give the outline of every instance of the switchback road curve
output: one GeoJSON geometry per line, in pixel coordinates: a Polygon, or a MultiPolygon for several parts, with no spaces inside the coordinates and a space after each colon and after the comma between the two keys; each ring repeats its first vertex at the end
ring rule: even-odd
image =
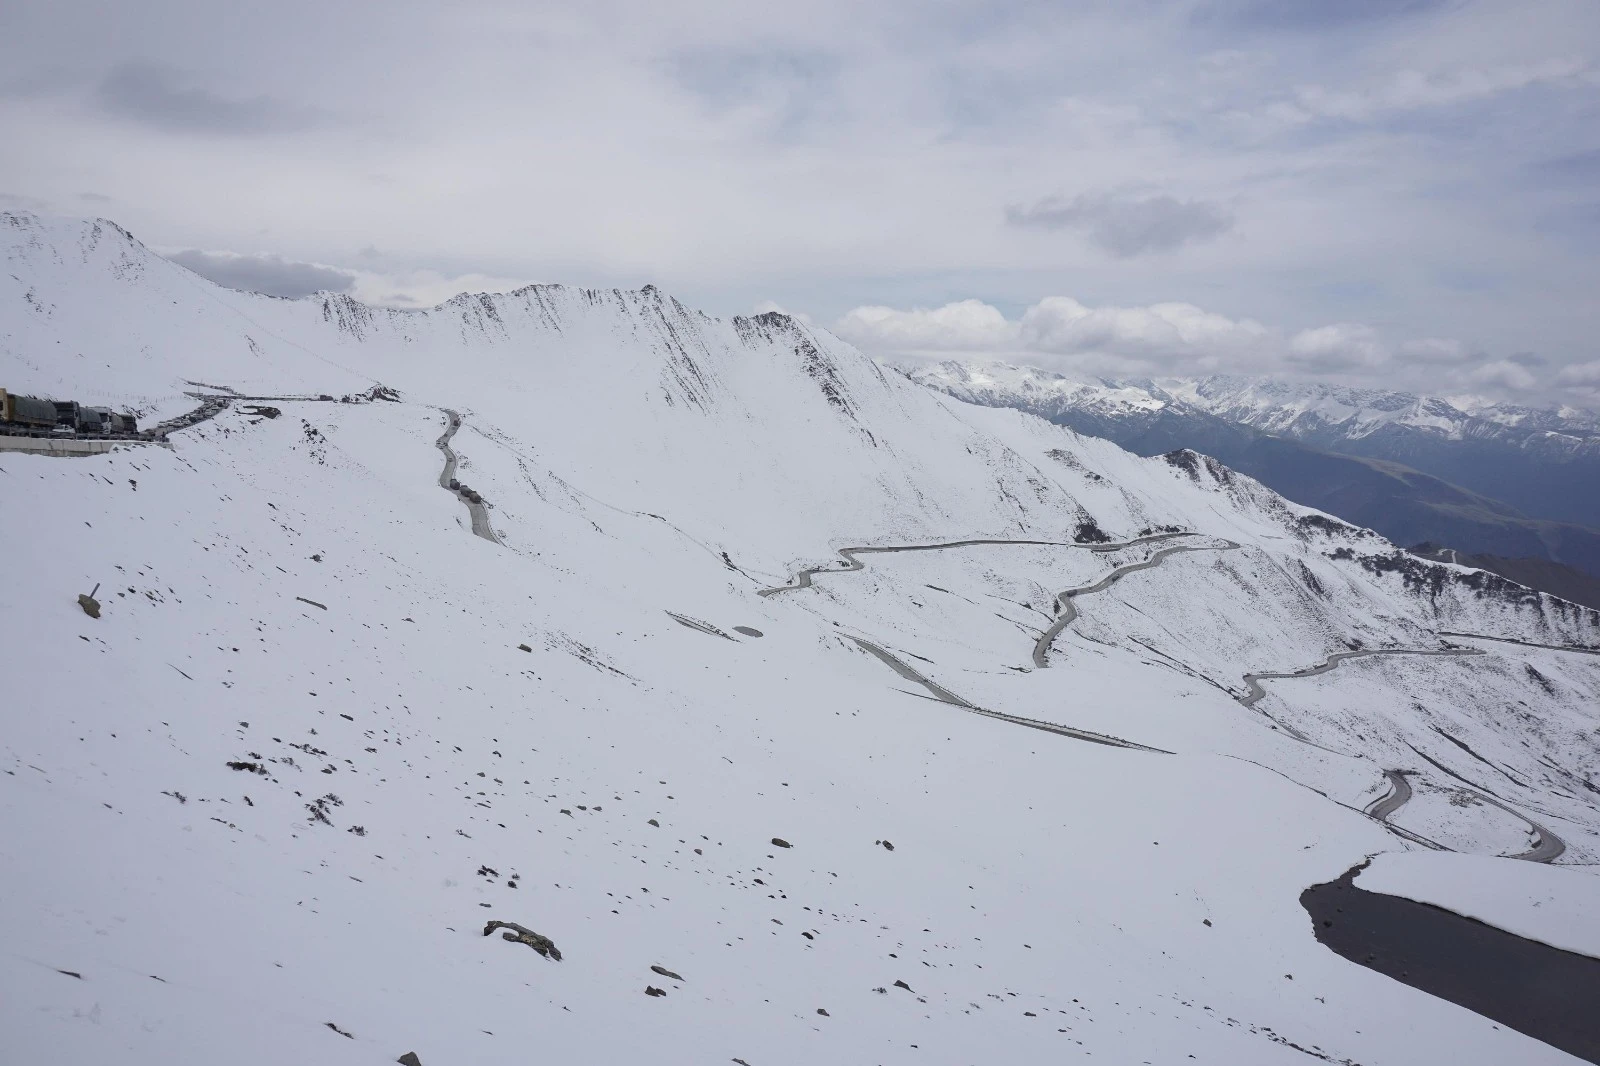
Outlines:
{"type": "Polygon", "coordinates": [[[1186,545],[1164,548],[1152,554],[1148,559],[1118,567],[1093,584],[1061,592],[1056,598],[1057,618],[1040,637],[1033,648],[1033,661],[1036,668],[1048,667],[1048,652],[1054,641],[1067,626],[1079,616],[1073,601],[1078,597],[1101,591],[1130,573],[1155,567],[1171,555],[1202,550],[1235,550],[1241,547],[1235,541],[1218,539],[1223,541],[1220,545],[1186,545]]]}
{"type": "Polygon", "coordinates": [[[756,594],[767,597],[786,591],[794,591],[812,586],[814,574],[843,573],[862,570],[864,565],[857,555],[869,554],[942,550],[981,545],[1022,545],[1067,547],[1084,549],[1097,553],[1105,553],[1136,545],[1197,534],[1179,532],[1149,535],[1121,542],[1101,544],[1025,539],[984,538],[935,543],[894,546],[857,546],[838,549],[836,553],[846,560],[846,566],[823,566],[804,569],[799,572],[794,583],[760,590],[756,594]]]}
{"type": "Polygon", "coordinates": [[[445,454],[445,464],[438,483],[468,507],[471,524],[473,534],[496,544],[501,544],[490,525],[486,505],[466,498],[450,488],[449,482],[455,476],[457,457],[449,443],[461,426],[461,416],[453,410],[442,408],[447,418],[447,425],[444,433],[435,444],[445,454]]]}
{"type": "MultiPolygon", "coordinates": [[[[1249,690],[1248,695],[1236,697],[1241,706],[1250,707],[1266,695],[1259,682],[1263,680],[1305,678],[1329,672],[1350,659],[1392,655],[1468,656],[1487,654],[1480,649],[1375,649],[1371,650],[1336,653],[1323,663],[1291,672],[1266,672],[1246,674],[1244,680],[1249,690]]],[[[1566,851],[1565,843],[1557,834],[1506,803],[1476,790],[1470,791],[1482,801],[1503,810],[1527,824],[1535,837],[1534,845],[1530,850],[1505,857],[1526,861],[1551,863],[1566,851]]],[[[1367,807],[1365,814],[1384,823],[1412,798],[1412,790],[1402,771],[1385,769],[1384,774],[1391,786],[1389,793],[1367,807]]],[[[1583,650],[1562,647],[1560,650],[1583,650]]]]}

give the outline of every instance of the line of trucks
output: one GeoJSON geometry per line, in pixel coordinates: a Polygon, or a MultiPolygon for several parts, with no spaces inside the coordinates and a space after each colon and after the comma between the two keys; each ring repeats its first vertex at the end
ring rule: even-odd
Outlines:
{"type": "Polygon", "coordinates": [[[86,406],[73,401],[58,401],[14,394],[0,387],[0,433],[27,436],[62,436],[131,437],[139,435],[135,417],[130,414],[115,412],[108,408],[86,406]]]}

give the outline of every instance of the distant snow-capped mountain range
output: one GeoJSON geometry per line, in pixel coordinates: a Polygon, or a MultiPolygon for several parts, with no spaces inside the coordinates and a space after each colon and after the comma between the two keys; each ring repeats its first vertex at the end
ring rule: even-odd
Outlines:
{"type": "Polygon", "coordinates": [[[1542,410],[1508,404],[1317,384],[1228,377],[1119,381],[1075,379],[1040,369],[999,363],[944,362],[901,367],[911,379],[973,404],[1020,409],[1148,455],[1187,446],[1217,457],[1294,499],[1377,529],[1400,544],[1427,541],[1496,556],[1542,558],[1600,574],[1600,417],[1573,408],[1542,410]]]}
{"type": "Polygon", "coordinates": [[[904,367],[914,379],[974,402],[1037,406],[1040,412],[1091,409],[1117,411],[1195,410],[1270,433],[1326,446],[1336,441],[1360,441],[1397,430],[1443,441],[1488,440],[1535,452],[1543,458],[1600,456],[1600,416],[1574,408],[1540,409],[1467,397],[1444,398],[1374,389],[1229,376],[1123,380],[1075,379],[1036,368],[997,363],[948,362],[904,367]]]}

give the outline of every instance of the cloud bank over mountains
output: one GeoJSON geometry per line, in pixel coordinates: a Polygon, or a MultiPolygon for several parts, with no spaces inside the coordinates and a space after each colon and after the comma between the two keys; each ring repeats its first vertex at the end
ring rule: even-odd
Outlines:
{"type": "Polygon", "coordinates": [[[832,327],[837,334],[873,354],[892,359],[998,358],[1071,374],[1111,378],[1228,374],[1273,374],[1426,392],[1508,395],[1539,402],[1554,388],[1577,398],[1600,400],[1600,362],[1569,366],[1541,377],[1545,361],[1525,355],[1497,358],[1447,338],[1390,339],[1363,323],[1340,323],[1289,331],[1246,318],[1234,319],[1188,303],[1174,302],[1132,307],[1088,306],[1073,297],[1059,296],[1039,300],[1013,319],[991,304],[969,299],[930,309],[862,306],[845,313],[832,327]]]}
{"type": "MultiPolygon", "coordinates": [[[[156,247],[221,256],[192,264],[281,292],[345,283],[361,299],[407,307],[541,278],[604,288],[655,284],[722,316],[771,300],[832,323],[862,307],[942,309],[975,296],[1020,327],[1030,308],[1067,293],[1084,308],[1034,313],[1041,353],[1121,348],[1139,360],[1209,357],[1297,373],[1435,373],[1508,394],[1592,403],[1600,314],[1600,7],[1587,0],[1349,0],[1158,0],[1137,4],[957,0],[944,4],[705,0],[689,5],[393,1],[382,13],[297,0],[245,7],[162,0],[123,6],[63,0],[19,7],[0,43],[0,208],[113,218],[156,247]],[[331,269],[322,281],[289,263],[331,269]]],[[[960,309],[937,317],[959,331],[990,328],[960,309]]]]}

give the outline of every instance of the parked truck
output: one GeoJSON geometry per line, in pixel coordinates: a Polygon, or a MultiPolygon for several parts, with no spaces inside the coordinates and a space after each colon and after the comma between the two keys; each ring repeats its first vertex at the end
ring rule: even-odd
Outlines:
{"type": "Polygon", "coordinates": [[[36,435],[48,434],[58,422],[55,404],[50,401],[29,396],[20,396],[0,388],[0,431],[13,434],[36,435]]]}

